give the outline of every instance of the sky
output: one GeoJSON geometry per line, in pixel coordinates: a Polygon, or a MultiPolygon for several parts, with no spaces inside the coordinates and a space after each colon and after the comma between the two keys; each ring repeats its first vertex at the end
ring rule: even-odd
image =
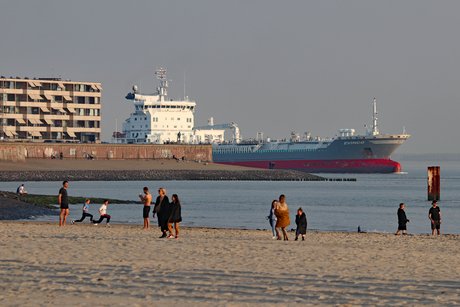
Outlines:
{"type": "Polygon", "coordinates": [[[185,95],[196,102],[195,126],[203,126],[211,116],[215,124],[236,123],[245,139],[254,138],[259,131],[271,139],[288,138],[291,132],[311,132],[311,136],[334,137],[340,129],[354,128],[357,134],[365,134],[364,124],[372,124],[372,105],[374,96],[377,100],[379,131],[385,134],[401,134],[404,128],[411,137],[395,152],[408,154],[427,153],[460,153],[458,121],[460,92],[460,1],[275,1],[269,0],[195,1],[126,1],[110,0],[48,1],[0,0],[0,75],[35,78],[58,77],[64,79],[102,83],[102,140],[109,141],[116,128],[120,131],[122,124],[134,110],[132,102],[124,98],[135,84],[141,92],[153,93],[158,85],[154,73],[157,68],[164,67],[170,80],[169,98],[180,99],[185,95]]]}

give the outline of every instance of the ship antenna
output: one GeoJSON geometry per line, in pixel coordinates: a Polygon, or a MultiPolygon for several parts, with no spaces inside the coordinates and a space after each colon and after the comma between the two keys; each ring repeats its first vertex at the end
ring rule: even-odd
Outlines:
{"type": "Polygon", "coordinates": [[[168,81],[170,81],[171,80],[166,80],[166,70],[162,68],[155,70],[155,74],[157,75],[157,79],[160,80],[160,84],[159,91],[160,101],[164,101],[164,97],[168,95],[167,94],[168,81]]]}
{"type": "Polygon", "coordinates": [[[373,135],[377,135],[379,134],[377,122],[377,114],[378,114],[376,106],[376,98],[374,98],[373,107],[373,135]]]}

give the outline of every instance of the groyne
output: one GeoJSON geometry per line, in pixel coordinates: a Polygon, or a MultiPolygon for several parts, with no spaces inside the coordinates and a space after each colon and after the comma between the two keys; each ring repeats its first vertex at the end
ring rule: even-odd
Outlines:
{"type": "Polygon", "coordinates": [[[11,220],[26,219],[30,219],[36,216],[49,215],[59,215],[59,210],[53,209],[53,208],[37,204],[26,203],[22,197],[21,199],[19,194],[8,192],[0,192],[0,220],[11,220]]]}
{"type": "Polygon", "coordinates": [[[73,170],[69,171],[0,171],[0,182],[47,181],[122,181],[145,180],[151,181],[180,180],[243,180],[276,181],[327,181],[329,179],[298,171],[288,170],[254,170],[240,171],[218,170],[108,170],[73,170]]]}

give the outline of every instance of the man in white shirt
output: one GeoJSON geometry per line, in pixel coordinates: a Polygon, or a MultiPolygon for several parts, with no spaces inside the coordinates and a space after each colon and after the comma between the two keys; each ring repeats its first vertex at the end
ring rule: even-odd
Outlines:
{"type": "Polygon", "coordinates": [[[110,227],[109,223],[110,219],[111,216],[106,214],[107,210],[108,200],[106,199],[103,204],[100,208],[99,211],[100,215],[100,219],[97,221],[95,221],[93,225],[96,225],[102,222],[105,217],[107,219],[107,223],[106,226],[109,227],[110,227]]]}

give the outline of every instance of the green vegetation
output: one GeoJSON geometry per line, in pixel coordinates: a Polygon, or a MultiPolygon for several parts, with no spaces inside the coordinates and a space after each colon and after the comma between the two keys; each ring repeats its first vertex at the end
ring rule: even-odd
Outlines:
{"type": "MultiPolygon", "coordinates": [[[[35,195],[27,195],[23,201],[33,204],[38,205],[49,208],[55,208],[55,206],[49,204],[59,204],[58,196],[35,195]]],[[[69,201],[69,204],[81,204],[85,202],[86,198],[84,197],[68,197],[69,201]]],[[[89,198],[91,203],[102,204],[105,198],[89,198]]],[[[133,201],[121,200],[112,199],[108,199],[110,203],[133,203],[133,201]]],[[[139,202],[134,202],[137,203],[139,202]]]]}

